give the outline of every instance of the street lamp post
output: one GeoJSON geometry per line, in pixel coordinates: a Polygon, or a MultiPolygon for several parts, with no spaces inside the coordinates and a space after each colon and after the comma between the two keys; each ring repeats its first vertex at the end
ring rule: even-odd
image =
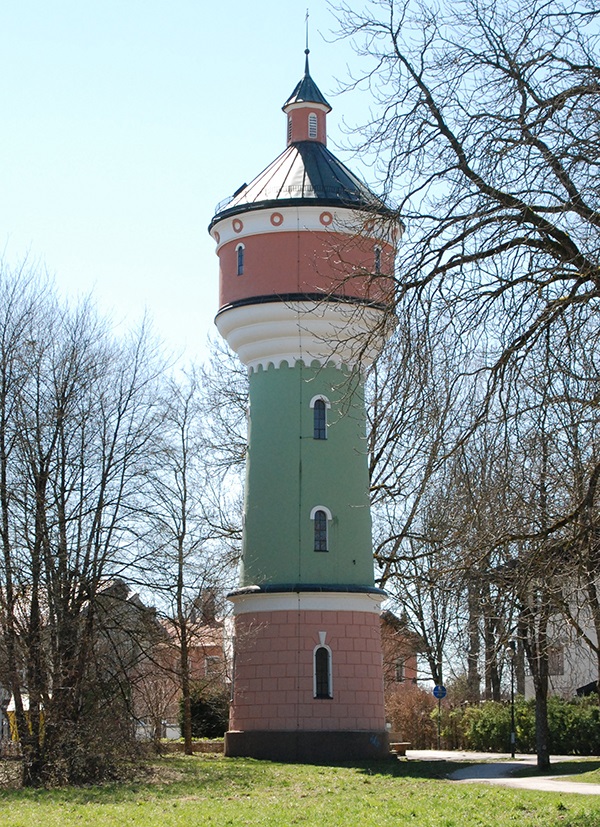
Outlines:
{"type": "Polygon", "coordinates": [[[510,734],[511,754],[511,758],[515,758],[516,737],[515,718],[515,698],[514,694],[515,674],[516,640],[510,640],[506,648],[506,654],[510,662],[511,684],[511,693],[510,697],[511,707],[511,730],[510,734]]]}

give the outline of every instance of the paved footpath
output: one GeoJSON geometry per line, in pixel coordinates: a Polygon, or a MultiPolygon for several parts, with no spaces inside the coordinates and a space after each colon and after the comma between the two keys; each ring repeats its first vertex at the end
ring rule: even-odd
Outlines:
{"type": "MultiPolygon", "coordinates": [[[[465,783],[484,783],[515,788],[555,792],[600,795],[600,784],[595,784],[573,781],[574,776],[552,776],[552,767],[549,768],[547,776],[525,777],[512,777],[512,773],[526,766],[536,766],[536,756],[519,754],[513,759],[507,754],[458,751],[416,750],[407,750],[407,759],[420,760],[445,760],[450,761],[481,762],[455,771],[448,776],[450,780],[465,783]]],[[[553,761],[573,760],[573,756],[551,756],[553,761]]]]}

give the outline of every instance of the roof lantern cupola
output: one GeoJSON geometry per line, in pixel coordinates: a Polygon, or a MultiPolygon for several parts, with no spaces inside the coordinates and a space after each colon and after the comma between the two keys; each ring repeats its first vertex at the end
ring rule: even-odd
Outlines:
{"type": "Polygon", "coordinates": [[[359,178],[331,153],[326,144],[326,117],[332,108],[323,95],[310,75],[308,59],[309,51],[308,46],[305,51],[305,72],[282,108],[287,117],[288,125],[287,147],[276,159],[248,184],[244,184],[231,196],[219,204],[209,228],[211,232],[224,219],[270,206],[280,208],[285,206],[316,205],[367,210],[381,216],[391,216],[391,210],[359,178]]]}
{"type": "Polygon", "coordinates": [[[308,56],[310,51],[307,46],[305,50],[305,70],[304,75],[298,83],[282,108],[287,117],[287,146],[302,141],[315,141],[326,145],[327,141],[326,130],[326,114],[331,111],[331,107],[310,75],[308,56]]]}

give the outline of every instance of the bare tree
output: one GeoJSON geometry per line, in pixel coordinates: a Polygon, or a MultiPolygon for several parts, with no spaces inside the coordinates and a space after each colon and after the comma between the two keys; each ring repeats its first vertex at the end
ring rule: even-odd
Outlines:
{"type": "MultiPolygon", "coordinates": [[[[567,441],[566,407],[548,376],[548,342],[557,361],[568,347],[570,366],[578,365],[576,420],[593,418],[597,392],[595,369],[586,358],[586,336],[577,335],[596,309],[600,284],[600,258],[598,166],[600,159],[598,96],[600,91],[599,12],[588,3],[537,0],[525,7],[515,1],[468,0],[434,3],[423,0],[377,0],[360,12],[343,3],[338,9],[343,33],[352,37],[362,58],[354,84],[368,87],[374,99],[373,117],[363,132],[361,151],[374,153],[387,193],[397,199],[399,213],[408,228],[397,259],[397,315],[415,323],[425,315],[429,330],[452,329],[468,357],[454,377],[462,376],[474,409],[445,452],[460,451],[478,430],[500,427],[505,443],[505,511],[500,520],[487,520],[477,528],[479,555],[502,549],[506,560],[490,558],[492,572],[514,559],[536,589],[520,595],[530,613],[529,659],[542,657],[538,696],[543,696],[546,616],[554,610],[553,586],[559,552],[578,538],[593,538],[591,512],[600,475],[597,454],[589,450],[579,467],[578,482],[567,491],[557,472],[558,445],[567,441]],[[545,392],[530,394],[541,355],[545,392]],[[527,433],[533,454],[524,451],[527,433]]],[[[548,762],[542,731],[537,759],[548,762]]],[[[439,359],[445,345],[440,339],[433,358],[439,359]]],[[[484,503],[483,491],[474,491],[474,502],[484,503]]]]}
{"type": "Polygon", "coordinates": [[[105,699],[94,693],[99,684],[91,679],[99,631],[98,598],[108,581],[126,570],[138,553],[139,517],[145,482],[145,456],[151,452],[157,428],[156,386],[159,369],[153,346],[144,331],[118,342],[87,301],[72,309],[60,303],[50,287],[31,274],[14,274],[4,268],[0,320],[2,394],[0,418],[0,465],[3,557],[0,578],[2,629],[19,735],[24,751],[27,782],[82,778],[102,758],[85,754],[85,736],[94,730],[94,715],[107,710],[105,699]]]}
{"type": "MultiPolygon", "coordinates": [[[[161,595],[161,602],[165,607],[169,626],[175,633],[177,672],[177,682],[181,691],[183,732],[186,754],[192,754],[192,718],[191,705],[194,683],[198,682],[198,666],[191,654],[201,629],[207,623],[200,606],[211,594],[213,601],[231,582],[237,556],[226,551],[224,536],[231,544],[234,532],[228,519],[222,519],[226,510],[221,506],[226,493],[223,489],[223,474],[220,475],[221,486],[214,485],[212,462],[216,460],[208,444],[209,437],[206,431],[206,397],[198,373],[192,369],[179,378],[170,380],[165,386],[161,442],[152,476],[152,494],[149,503],[149,517],[155,528],[153,543],[157,550],[151,577],[153,590],[161,595]]],[[[166,672],[172,667],[168,659],[161,665],[166,672]]],[[[229,462],[219,461],[229,474],[229,462]]],[[[231,447],[229,443],[226,448],[228,458],[231,447]]],[[[231,390],[228,382],[222,390],[231,390]]]]}
{"type": "Polygon", "coordinates": [[[599,282],[598,164],[600,160],[597,100],[600,76],[598,61],[598,12],[583,2],[535,2],[526,8],[512,0],[500,3],[475,0],[447,3],[382,0],[360,12],[341,5],[342,31],[354,37],[366,67],[354,83],[368,85],[377,107],[360,150],[375,152],[383,170],[386,189],[398,198],[398,212],[409,228],[398,255],[399,310],[403,316],[426,304],[428,315],[444,316],[451,307],[455,333],[478,357],[477,368],[487,380],[487,392],[481,399],[481,416],[506,379],[507,365],[524,359],[542,333],[570,310],[596,304],[599,282]]]}
{"type": "Polygon", "coordinates": [[[397,327],[382,355],[372,368],[367,384],[370,473],[376,561],[380,583],[399,604],[408,617],[413,631],[419,635],[430,674],[437,683],[441,683],[445,652],[455,651],[457,620],[460,604],[462,563],[457,563],[458,510],[450,498],[450,460],[465,423],[472,414],[472,392],[462,372],[468,354],[464,353],[461,342],[452,334],[452,316],[434,321],[424,312],[417,317],[399,316],[397,327]]]}
{"type": "Polygon", "coordinates": [[[0,362],[1,380],[0,403],[0,503],[2,511],[2,585],[0,596],[3,648],[5,652],[7,685],[14,699],[17,730],[23,735],[24,745],[27,749],[28,729],[22,693],[21,617],[23,612],[20,567],[24,561],[18,545],[14,541],[13,511],[15,494],[13,489],[14,467],[18,464],[15,426],[16,404],[27,378],[28,366],[22,355],[23,342],[27,342],[32,327],[40,316],[40,307],[43,303],[45,290],[25,268],[13,273],[3,264],[4,277],[1,283],[1,301],[2,315],[0,329],[0,362]]]}

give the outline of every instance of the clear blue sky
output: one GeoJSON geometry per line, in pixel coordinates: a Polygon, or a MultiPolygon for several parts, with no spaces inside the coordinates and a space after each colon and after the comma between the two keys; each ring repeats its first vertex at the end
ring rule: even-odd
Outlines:
{"type": "MultiPolygon", "coordinates": [[[[280,108],[303,73],[306,4],[279,0],[223,0],[218,3],[186,0],[10,0],[0,8],[0,108],[3,123],[0,133],[0,251],[10,263],[28,256],[53,274],[62,293],[72,298],[92,291],[102,309],[110,311],[115,321],[129,326],[147,309],[166,345],[189,359],[201,358],[216,309],[218,269],[214,246],[206,231],[216,204],[258,173],[285,147],[285,119],[280,108]]],[[[342,119],[361,120],[370,105],[369,95],[357,92],[337,97],[337,79],[346,76],[346,64],[355,60],[348,43],[334,41],[335,20],[323,0],[310,5],[311,74],[335,109],[329,117],[330,146],[334,149],[342,119]]],[[[360,174],[357,163],[336,152],[360,174]]]]}

